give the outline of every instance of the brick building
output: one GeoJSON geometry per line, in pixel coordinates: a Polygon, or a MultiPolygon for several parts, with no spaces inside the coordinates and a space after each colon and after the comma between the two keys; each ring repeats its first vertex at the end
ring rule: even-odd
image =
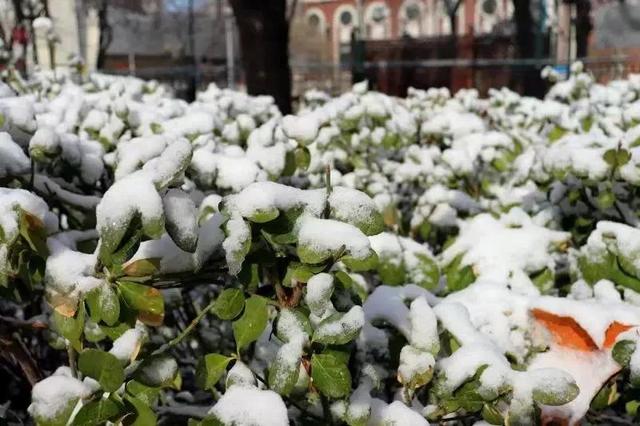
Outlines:
{"type": "MultiPolygon", "coordinates": [[[[357,27],[358,21],[362,19],[364,32],[363,37],[370,40],[397,39],[402,37],[421,38],[447,35],[451,33],[451,23],[446,11],[444,0],[302,0],[302,14],[309,32],[317,37],[322,37],[330,47],[333,62],[339,62],[341,47],[349,43],[352,31],[357,27]]],[[[482,34],[490,32],[510,21],[513,11],[512,0],[461,0],[456,16],[457,31],[459,36],[471,33],[482,34]]]]}

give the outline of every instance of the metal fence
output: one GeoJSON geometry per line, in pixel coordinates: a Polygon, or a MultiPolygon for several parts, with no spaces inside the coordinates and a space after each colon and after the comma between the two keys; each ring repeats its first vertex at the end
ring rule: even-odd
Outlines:
{"type": "MultiPolygon", "coordinates": [[[[466,87],[477,87],[484,95],[489,87],[509,87],[517,91],[522,91],[522,80],[530,76],[532,70],[538,73],[545,66],[563,66],[569,68],[567,63],[557,62],[552,59],[509,59],[457,58],[452,59],[398,60],[368,60],[363,63],[365,74],[374,88],[393,95],[404,96],[407,87],[427,88],[432,87],[448,87],[453,91],[466,87]]],[[[188,99],[193,88],[204,89],[211,81],[222,87],[227,87],[227,67],[222,65],[153,67],[136,69],[134,75],[147,79],[154,79],[170,86],[178,97],[188,99]]],[[[336,95],[348,89],[352,83],[352,64],[316,63],[306,63],[292,62],[291,67],[294,100],[309,89],[318,89],[336,95]]],[[[640,73],[640,57],[617,55],[604,57],[589,57],[580,59],[599,82],[605,83],[632,73],[640,73]]],[[[234,88],[243,88],[241,75],[234,88]]],[[[114,72],[120,74],[132,74],[128,71],[119,70],[114,72]]]]}

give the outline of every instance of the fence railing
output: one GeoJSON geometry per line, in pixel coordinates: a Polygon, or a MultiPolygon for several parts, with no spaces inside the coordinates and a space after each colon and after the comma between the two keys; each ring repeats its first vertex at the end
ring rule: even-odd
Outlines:
{"type": "MultiPolygon", "coordinates": [[[[489,58],[471,58],[437,59],[419,60],[368,60],[363,63],[365,72],[374,87],[389,94],[402,96],[407,87],[427,88],[433,86],[446,86],[453,90],[463,87],[476,87],[483,93],[490,87],[507,86],[519,91],[521,80],[532,69],[538,72],[545,66],[568,66],[569,64],[549,58],[501,59],[489,58]]],[[[296,98],[309,89],[320,89],[335,95],[347,90],[352,84],[351,63],[306,62],[291,62],[293,94],[296,98]]],[[[227,70],[225,65],[207,65],[195,67],[191,64],[182,66],[137,68],[134,75],[147,79],[155,79],[169,85],[179,97],[186,97],[191,83],[201,90],[213,82],[224,88],[227,84],[227,70]]],[[[591,71],[598,81],[605,82],[633,73],[640,73],[640,57],[624,55],[580,58],[587,70],[591,71]]],[[[119,74],[130,74],[129,70],[116,70],[108,72],[119,74]]],[[[241,86],[241,77],[237,83],[241,86]]]]}

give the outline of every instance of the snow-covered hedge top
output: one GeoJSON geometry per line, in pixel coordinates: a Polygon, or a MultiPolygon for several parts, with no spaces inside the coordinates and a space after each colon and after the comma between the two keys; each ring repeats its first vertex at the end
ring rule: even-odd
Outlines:
{"type": "Polygon", "coordinates": [[[494,424],[536,424],[541,421],[579,422],[589,411],[639,406],[628,389],[640,383],[640,242],[637,188],[640,178],[640,79],[637,75],[601,86],[577,64],[568,79],[552,85],[545,99],[525,98],[507,89],[494,89],[483,99],[476,90],[410,89],[405,99],[388,97],[361,83],[336,98],[315,90],[304,95],[298,113],[282,117],[270,97],[255,97],[211,85],[190,104],[174,98],[164,86],[129,77],[40,73],[27,82],[13,75],[0,90],[0,290],[9,303],[23,303],[42,294],[50,307],[51,345],[79,358],[33,386],[30,415],[41,424],[134,421],[151,425],[178,400],[212,406],[194,424],[276,425],[341,422],[351,425],[419,425],[455,417],[494,424]]]}

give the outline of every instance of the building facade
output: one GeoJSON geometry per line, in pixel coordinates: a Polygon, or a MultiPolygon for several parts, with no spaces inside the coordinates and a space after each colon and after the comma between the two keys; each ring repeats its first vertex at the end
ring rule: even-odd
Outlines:
{"type": "MultiPolygon", "coordinates": [[[[418,38],[450,35],[452,26],[445,4],[445,0],[304,0],[302,4],[302,16],[310,34],[323,38],[330,47],[334,61],[339,61],[341,48],[350,42],[352,32],[357,28],[363,28],[362,38],[374,40],[393,39],[404,37],[418,38]],[[364,23],[361,27],[357,24],[360,20],[364,23]]],[[[510,21],[513,13],[512,0],[460,0],[455,19],[458,35],[490,33],[510,21]]]]}

